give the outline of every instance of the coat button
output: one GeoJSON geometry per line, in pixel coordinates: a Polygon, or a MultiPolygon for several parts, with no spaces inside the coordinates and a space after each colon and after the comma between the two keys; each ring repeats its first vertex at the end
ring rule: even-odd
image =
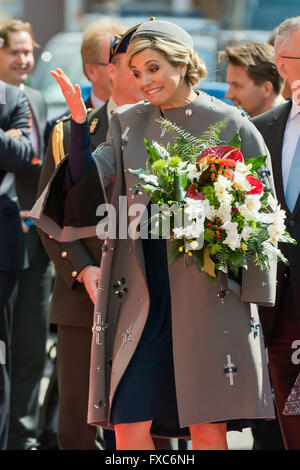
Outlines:
{"type": "Polygon", "coordinates": [[[64,258],[68,257],[67,256],[67,252],[66,251],[62,251],[61,253],[61,257],[64,258]]]}
{"type": "Polygon", "coordinates": [[[75,277],[73,278],[77,277],[77,273],[78,275],[77,271],[73,271],[72,273],[72,277],[75,277]]]}
{"type": "Polygon", "coordinates": [[[293,220],[289,222],[289,226],[292,227],[296,226],[295,225],[295,223],[293,220]]]}
{"type": "Polygon", "coordinates": [[[191,116],[192,114],[192,110],[188,108],[188,110],[187,108],[185,112],[186,116],[191,116]]]}

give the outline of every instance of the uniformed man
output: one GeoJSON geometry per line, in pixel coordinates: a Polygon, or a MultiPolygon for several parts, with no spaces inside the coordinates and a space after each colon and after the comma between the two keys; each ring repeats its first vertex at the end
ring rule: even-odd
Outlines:
{"type": "MultiPolygon", "coordinates": [[[[49,257],[54,263],[56,270],[56,276],[50,312],[50,321],[58,326],[57,371],[59,390],[59,418],[58,439],[60,449],[95,449],[96,428],[86,425],[87,417],[90,353],[90,347],[92,335],[93,308],[97,290],[97,281],[99,277],[99,264],[101,256],[101,243],[96,236],[69,243],[59,243],[40,230],[40,235],[49,257]]],[[[126,50],[131,35],[129,31],[127,35],[115,37],[111,44],[110,53],[105,69],[110,78],[112,86],[111,98],[98,110],[89,109],[88,124],[90,130],[91,146],[93,150],[106,139],[109,118],[114,109],[122,104],[138,102],[141,98],[133,83],[133,77],[126,65],[126,50]]],[[[39,194],[43,191],[55,168],[68,152],[70,127],[70,120],[67,116],[57,123],[51,135],[39,185],[39,194]]]]}

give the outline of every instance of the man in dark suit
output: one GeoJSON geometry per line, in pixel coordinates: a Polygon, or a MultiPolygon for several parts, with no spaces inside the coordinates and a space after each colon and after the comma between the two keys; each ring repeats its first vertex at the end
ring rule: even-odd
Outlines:
{"type": "MultiPolygon", "coordinates": [[[[101,257],[101,243],[96,236],[69,243],[60,243],[48,236],[43,232],[39,233],[50,258],[54,263],[56,270],[56,275],[50,313],[50,321],[58,325],[57,369],[59,392],[59,420],[58,437],[60,449],[73,449],[89,450],[97,448],[95,443],[96,429],[87,425],[87,417],[90,353],[92,330],[94,302],[97,290],[97,281],[99,277],[99,265],[101,257]]],[[[90,110],[88,120],[91,139],[91,146],[93,150],[101,143],[105,141],[111,112],[118,106],[129,102],[133,103],[139,101],[140,97],[133,83],[133,78],[125,66],[127,42],[124,41],[116,54],[113,44],[111,55],[109,50],[110,40],[106,32],[106,47],[107,55],[101,58],[112,84],[112,96],[100,109],[90,110]]],[[[65,118],[57,123],[51,135],[39,185],[39,194],[43,191],[55,168],[68,152],[70,129],[70,118],[65,118]]],[[[99,54],[101,44],[93,42],[99,54]]],[[[83,42],[82,50],[88,50],[92,54],[83,42]]],[[[102,74],[98,74],[99,86],[102,74]]],[[[93,86],[91,98],[95,95],[93,86]]],[[[83,54],[83,63],[87,60],[83,54]]],[[[107,448],[107,433],[105,447],[107,448]]]]}
{"type": "Polygon", "coordinates": [[[250,42],[240,45],[228,47],[219,53],[219,58],[225,58],[228,64],[226,78],[229,87],[226,93],[226,98],[232,101],[235,106],[240,106],[252,117],[257,116],[279,104],[284,101],[281,93],[283,86],[283,80],[276,68],[275,55],[274,47],[269,44],[258,42],[250,42]]]}
{"type": "Polygon", "coordinates": [[[10,341],[12,314],[7,303],[16,286],[19,271],[25,268],[27,264],[23,232],[19,212],[19,207],[15,190],[14,173],[20,172],[29,166],[34,155],[29,138],[29,109],[27,100],[23,92],[16,87],[0,82],[1,93],[0,112],[0,335],[1,345],[5,345],[5,356],[0,364],[0,449],[6,449],[8,430],[9,402],[10,388],[10,341]],[[17,134],[17,138],[11,136],[17,134]]]}
{"type": "Polygon", "coordinates": [[[51,278],[50,261],[41,242],[35,227],[27,225],[27,213],[35,200],[44,152],[44,133],[47,117],[47,106],[42,96],[38,91],[23,85],[34,66],[33,48],[37,45],[34,40],[31,25],[18,20],[11,20],[0,24],[0,37],[5,41],[0,52],[0,78],[7,83],[20,87],[24,92],[28,100],[30,109],[30,138],[35,155],[31,165],[22,171],[15,175],[15,184],[23,221],[23,235],[27,250],[29,264],[27,268],[18,274],[18,291],[13,307],[13,319],[11,343],[11,385],[10,426],[8,444],[8,449],[28,449],[37,446],[36,434],[37,428],[39,404],[38,399],[40,382],[44,368],[48,321],[49,298],[51,291],[51,278]]]}
{"type": "Polygon", "coordinates": [[[265,341],[268,347],[270,372],[275,395],[279,421],[286,450],[300,450],[300,414],[296,415],[292,407],[286,403],[300,371],[300,367],[295,350],[300,340],[300,312],[298,296],[300,277],[300,200],[299,196],[300,182],[300,95],[299,91],[300,71],[300,17],[286,19],[277,29],[275,39],[276,62],[279,73],[289,84],[293,93],[292,101],[287,102],[255,118],[253,122],[261,133],[271,153],[275,185],[279,202],[287,214],[287,228],[292,237],[297,240],[298,245],[284,244],[280,247],[290,263],[288,267],[280,263],[278,267],[278,280],[276,304],[274,308],[266,310],[262,308],[260,313],[264,331],[265,341]]]}

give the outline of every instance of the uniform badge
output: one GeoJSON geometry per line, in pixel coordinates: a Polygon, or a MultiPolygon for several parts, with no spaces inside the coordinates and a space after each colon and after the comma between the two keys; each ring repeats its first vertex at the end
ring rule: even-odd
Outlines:
{"type": "Polygon", "coordinates": [[[99,118],[95,118],[91,121],[90,125],[90,129],[89,132],[91,135],[95,134],[99,127],[100,123],[100,119],[99,118]]]}

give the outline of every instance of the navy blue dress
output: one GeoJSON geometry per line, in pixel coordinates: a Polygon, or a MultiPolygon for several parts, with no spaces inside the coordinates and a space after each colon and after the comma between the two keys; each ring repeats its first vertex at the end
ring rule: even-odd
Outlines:
{"type": "Polygon", "coordinates": [[[160,435],[188,435],[188,429],[179,430],[173,363],[171,317],[171,301],[168,272],[168,265],[166,247],[166,241],[161,239],[142,240],[143,246],[147,279],[150,298],[150,306],[147,320],[142,335],[135,352],[116,391],[112,407],[112,420],[113,424],[153,420],[152,433],[160,435]]]}

